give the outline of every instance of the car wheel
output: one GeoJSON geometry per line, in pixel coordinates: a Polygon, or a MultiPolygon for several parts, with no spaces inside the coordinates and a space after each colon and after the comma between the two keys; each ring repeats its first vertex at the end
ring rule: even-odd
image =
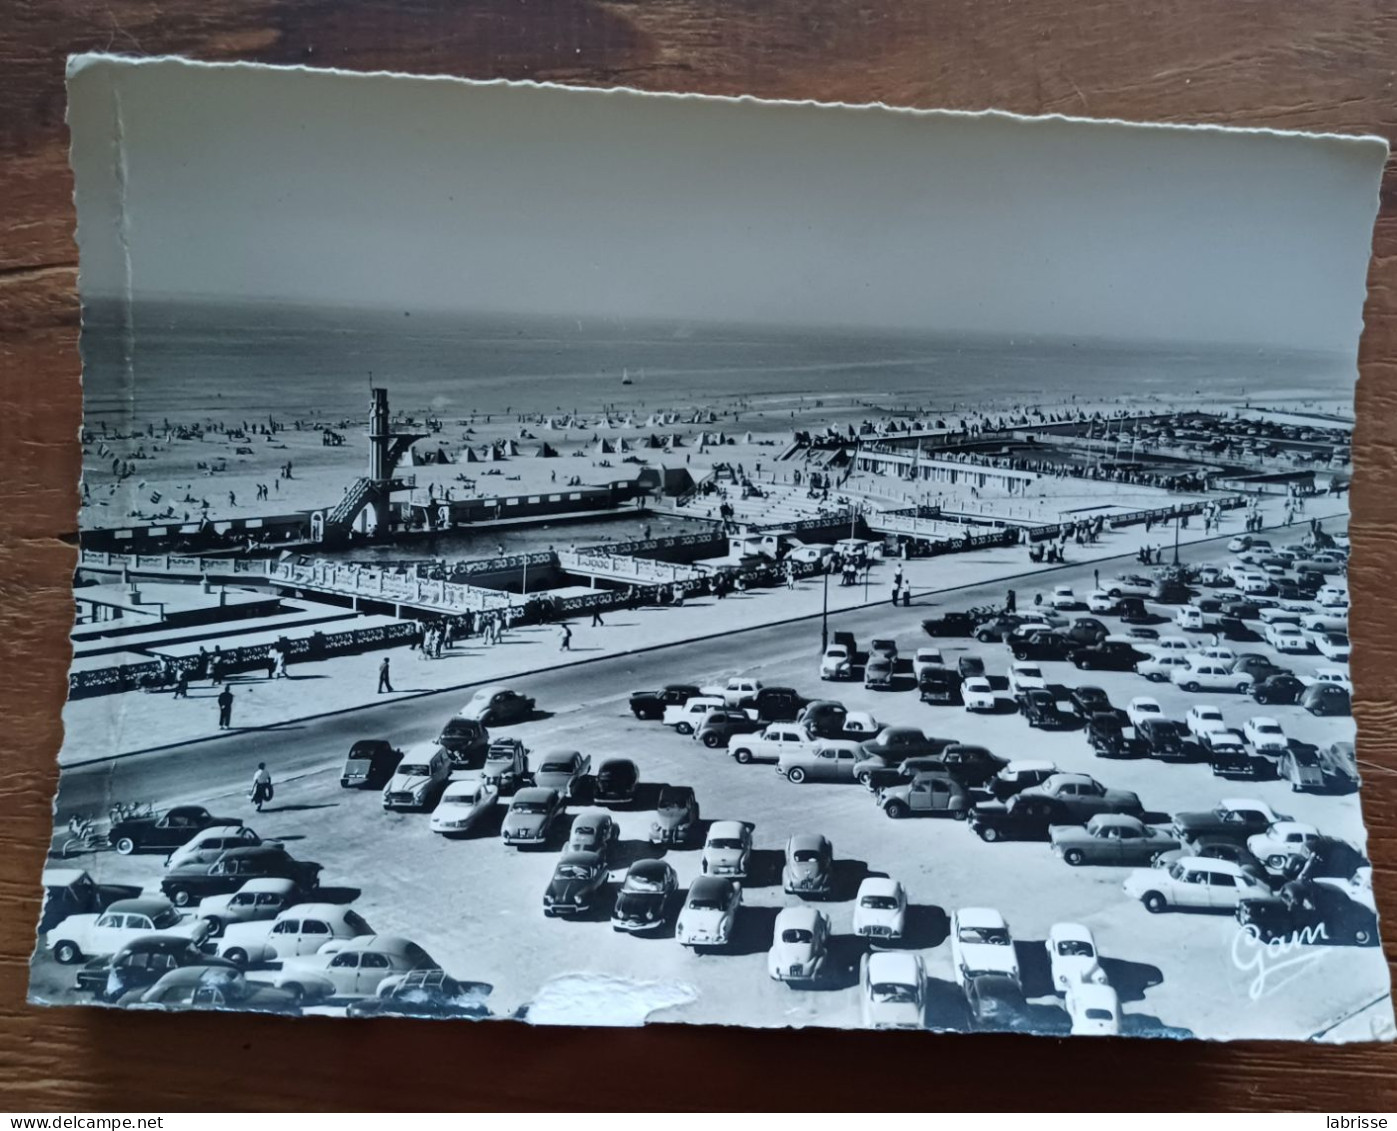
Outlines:
{"type": "Polygon", "coordinates": [[[1251,685],[1249,681],[1243,680],[1237,686],[1237,692],[1240,694],[1247,694],[1250,690],[1251,685]]]}
{"type": "Polygon", "coordinates": [[[295,1002],[300,1003],[303,999],[305,995],[304,989],[299,983],[293,982],[282,984],[280,988],[287,993],[292,996],[295,1002]]]}
{"type": "Polygon", "coordinates": [[[1367,945],[1371,940],[1372,936],[1370,931],[1365,928],[1356,928],[1353,933],[1353,939],[1356,945],[1367,945]]]}
{"type": "Polygon", "coordinates": [[[248,962],[248,955],[246,951],[239,947],[234,947],[224,952],[223,956],[238,966],[245,966],[248,962]]]}
{"type": "Polygon", "coordinates": [[[954,820],[963,821],[967,819],[968,814],[968,810],[964,808],[954,809],[951,811],[951,815],[954,820]]]}
{"type": "Polygon", "coordinates": [[[887,804],[885,811],[888,817],[894,819],[900,819],[905,818],[908,814],[908,807],[902,802],[894,800],[887,804]]]}
{"type": "Polygon", "coordinates": [[[224,929],[224,925],[221,919],[213,916],[205,917],[204,922],[208,924],[208,933],[209,937],[217,937],[222,935],[224,929]]]}
{"type": "Polygon", "coordinates": [[[1162,674],[1155,672],[1147,674],[1147,678],[1152,682],[1163,682],[1164,678],[1162,674]]]}
{"type": "Polygon", "coordinates": [[[1064,859],[1066,863],[1072,866],[1079,866],[1083,864],[1085,860],[1084,855],[1081,850],[1076,848],[1067,850],[1064,854],[1064,859]]]}
{"type": "Polygon", "coordinates": [[[788,780],[796,784],[803,783],[806,779],[805,771],[799,767],[793,767],[787,774],[788,780]]]}
{"type": "Polygon", "coordinates": [[[1149,891],[1142,898],[1142,902],[1147,910],[1152,913],[1158,914],[1166,910],[1168,906],[1167,901],[1163,895],[1156,891],[1149,891]]]}
{"type": "Polygon", "coordinates": [[[871,784],[871,773],[868,771],[864,771],[858,774],[858,782],[866,788],[871,784]]]}
{"type": "Polygon", "coordinates": [[[114,844],[115,850],[122,855],[129,855],[133,853],[136,847],[135,841],[130,836],[125,837],[120,837],[114,844]]]}
{"type": "Polygon", "coordinates": [[[1197,693],[1200,689],[1200,685],[1195,681],[1190,681],[1182,685],[1184,690],[1191,693],[1197,693]]]}
{"type": "Polygon", "coordinates": [[[77,945],[70,941],[65,940],[57,944],[53,951],[56,962],[65,965],[70,965],[79,961],[82,957],[82,953],[77,945]]]}
{"type": "Polygon", "coordinates": [[[752,755],[751,751],[745,748],[740,748],[733,753],[734,758],[738,763],[747,764],[752,761],[752,755]]]}
{"type": "Polygon", "coordinates": [[[691,724],[687,722],[681,722],[676,725],[677,734],[688,736],[693,734],[693,728],[691,724]]]}
{"type": "Polygon", "coordinates": [[[999,841],[1002,836],[1001,832],[996,828],[992,826],[986,826],[978,830],[980,836],[982,840],[989,843],[993,843],[999,841]]]}
{"type": "Polygon", "coordinates": [[[169,893],[169,898],[173,904],[179,907],[185,907],[189,905],[191,901],[191,895],[189,891],[181,887],[175,887],[169,893]]]}
{"type": "Polygon", "coordinates": [[[1286,856],[1279,854],[1272,854],[1265,859],[1266,867],[1279,871],[1284,870],[1287,860],[1286,856]]]}
{"type": "Polygon", "coordinates": [[[709,732],[704,735],[702,739],[703,744],[710,749],[720,747],[722,740],[716,733],[709,732]]]}

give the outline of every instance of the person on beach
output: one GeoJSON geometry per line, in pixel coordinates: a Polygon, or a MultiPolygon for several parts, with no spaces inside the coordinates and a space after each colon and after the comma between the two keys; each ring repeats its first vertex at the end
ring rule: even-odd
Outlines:
{"type": "Polygon", "coordinates": [[[390,662],[388,657],[384,657],[380,664],[378,671],[378,680],[377,693],[392,693],[394,689],[391,684],[390,671],[390,662]]]}
{"type": "Polygon", "coordinates": [[[234,697],[231,687],[225,686],[217,698],[217,702],[219,713],[219,729],[227,729],[231,728],[231,713],[234,697]]]}
{"type": "Polygon", "coordinates": [[[265,766],[265,762],[259,762],[258,768],[255,773],[249,793],[249,798],[260,813],[264,804],[271,801],[274,793],[271,777],[265,766]]]}

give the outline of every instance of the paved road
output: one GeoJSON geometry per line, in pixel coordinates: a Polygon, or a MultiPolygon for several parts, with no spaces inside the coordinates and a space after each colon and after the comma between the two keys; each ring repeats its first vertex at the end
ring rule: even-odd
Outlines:
{"type": "MultiPolygon", "coordinates": [[[[113,801],[152,801],[158,805],[177,799],[211,798],[231,793],[250,781],[258,761],[266,761],[277,781],[320,769],[342,758],[353,741],[367,737],[388,737],[401,747],[435,737],[443,721],[468,698],[469,692],[448,691],[264,729],[234,731],[223,736],[63,772],[55,820],[63,825],[73,813],[103,813],[113,801]]],[[[737,670],[754,669],[802,655],[818,656],[821,630],[818,619],[770,626],[745,632],[567,667],[527,678],[527,690],[545,711],[566,712],[627,695],[633,688],[699,680],[707,682],[737,670]]],[[[881,633],[896,633],[937,610],[1003,602],[1007,588],[1018,587],[1022,595],[1065,583],[1088,592],[1096,569],[1106,578],[1137,568],[1132,554],[1116,558],[1068,565],[1025,578],[1023,583],[1001,580],[918,598],[911,610],[882,605],[830,615],[830,630],[849,629],[862,641],[881,633]]],[[[1234,533],[1179,548],[1181,562],[1215,559],[1234,533]]]]}

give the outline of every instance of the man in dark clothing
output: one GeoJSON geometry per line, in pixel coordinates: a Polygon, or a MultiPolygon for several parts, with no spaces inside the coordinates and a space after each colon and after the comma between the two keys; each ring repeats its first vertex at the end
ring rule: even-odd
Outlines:
{"type": "Polygon", "coordinates": [[[1014,613],[1016,610],[1016,592],[1012,589],[1007,590],[1006,604],[1006,608],[1009,613],[1014,613]]]}
{"type": "Polygon", "coordinates": [[[219,710],[219,729],[228,729],[231,725],[231,712],[234,698],[231,687],[225,685],[222,691],[217,698],[217,702],[219,710]]]}
{"type": "Polygon", "coordinates": [[[600,614],[599,608],[594,608],[591,620],[591,627],[604,626],[604,622],[600,614]]]}
{"type": "Polygon", "coordinates": [[[379,669],[379,673],[377,693],[393,692],[390,676],[390,663],[389,658],[385,657],[381,662],[379,669]]]}

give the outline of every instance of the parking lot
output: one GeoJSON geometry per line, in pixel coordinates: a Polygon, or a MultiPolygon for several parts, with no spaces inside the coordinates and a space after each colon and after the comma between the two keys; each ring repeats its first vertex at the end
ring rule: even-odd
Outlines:
{"type": "MultiPolygon", "coordinates": [[[[1388,971],[1377,947],[1313,947],[1265,952],[1248,943],[1231,916],[1178,912],[1153,915],[1121,890],[1128,868],[1065,865],[1043,842],[983,843],[964,823],[941,816],[890,821],[859,784],[789,784],[768,764],[743,765],[657,723],[634,720],[626,703],[631,690],[674,682],[717,684],[738,673],[871,712],[880,723],[920,726],[926,733],[985,746],[1004,759],[1045,759],[1139,794],[1151,822],[1235,796],[1253,798],[1360,846],[1364,838],[1358,795],[1294,794],[1286,781],[1230,782],[1215,778],[1207,763],[1098,758],[1080,729],[1032,730],[1002,689],[1001,711],[988,716],[922,703],[909,676],[890,691],[865,690],[860,683],[820,683],[817,634],[806,624],[761,648],[721,639],[573,669],[519,689],[538,696],[542,716],[498,732],[520,737],[533,751],[578,748],[597,766],[609,756],[634,759],[644,782],[635,807],[621,811],[607,899],[581,921],[544,918],[541,901],[569,820],[542,851],[507,849],[496,835],[503,808],[472,837],[452,842],[430,832],[426,814],[384,812],[378,793],[341,791],[336,763],[281,784],[269,811],[251,815],[240,788],[198,797],[213,811],[239,813],[265,838],[283,838],[292,854],[323,863],[327,898],[349,899],[378,932],[407,935],[456,976],[493,983],[493,1012],[507,1016],[537,999],[549,981],[575,972],[644,985],[663,1007],[650,1019],[771,1026],[860,1024],[858,961],[866,946],[850,933],[854,892],[865,876],[888,874],[905,884],[911,906],[904,947],[921,952],[930,978],[926,1024],[935,1028],[967,1028],[963,999],[954,982],[947,933],[950,913],[966,905],[996,907],[1012,927],[1034,1029],[1066,1033],[1069,1019],[1050,990],[1043,941],[1053,923],[1078,922],[1091,927],[1123,1009],[1125,1031],[1145,1034],[1250,1037],[1314,1035],[1388,991],[1388,971]],[[732,946],[718,953],[693,954],[675,942],[671,922],[659,938],[635,938],[610,929],[610,900],[630,862],[662,855],[677,870],[681,891],[698,873],[703,828],[717,818],[753,823],[755,854],[732,946]],[[777,909],[797,901],[780,890],[782,848],[797,833],[821,833],[832,842],[836,860],[834,897],[820,905],[832,920],[836,975],[818,989],[792,988],[767,978],[766,959],[777,909]],[[699,834],[684,848],[653,848],[647,837],[658,786],[663,782],[693,785],[703,810],[699,834]]],[[[1251,715],[1269,714],[1293,739],[1321,746],[1354,737],[1350,718],[1315,718],[1297,706],[1258,707],[1246,696],[1186,692],[1127,672],[1080,672],[1066,661],[1042,664],[1051,686],[1101,686],[1118,708],[1137,695],[1154,696],[1173,719],[1198,702],[1215,703],[1238,730],[1251,715]]],[[[920,646],[938,645],[952,667],[962,655],[979,655],[1001,689],[1011,657],[1006,646],[959,637],[928,639],[919,626],[927,611],[888,608],[844,614],[831,627],[854,632],[862,648],[872,636],[894,635],[905,659],[920,646]]],[[[364,737],[388,737],[402,748],[435,735],[454,705],[437,696],[412,703],[413,720],[381,735],[363,718],[364,737]]],[[[105,853],[84,863],[105,882],[148,883],[159,878],[159,857],[105,853]]],[[[40,957],[33,982],[36,996],[72,1001],[71,971],[40,957]]],[[[1318,655],[1277,657],[1264,642],[1235,647],[1271,656],[1303,678],[1326,661],[1318,655]]],[[[980,598],[969,591],[935,611],[964,607],[980,598]]],[[[296,735],[264,739],[270,752],[296,735]]]]}

